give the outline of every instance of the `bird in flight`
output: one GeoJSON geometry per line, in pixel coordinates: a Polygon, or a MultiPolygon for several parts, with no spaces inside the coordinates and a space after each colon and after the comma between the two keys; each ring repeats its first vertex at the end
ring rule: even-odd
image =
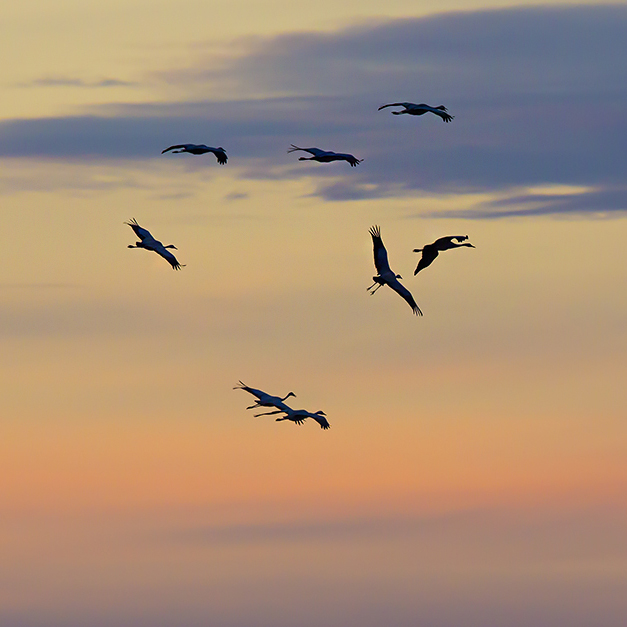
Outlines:
{"type": "Polygon", "coordinates": [[[280,397],[271,395],[261,390],[246,386],[240,379],[239,384],[232,389],[243,389],[257,398],[254,404],[245,409],[252,409],[260,407],[273,407],[282,411],[291,409],[283,402],[291,396],[297,397],[293,392],[289,392],[285,397],[280,397]]]}
{"type": "Polygon", "coordinates": [[[441,117],[443,121],[447,123],[453,120],[454,117],[447,113],[447,108],[443,105],[432,107],[424,103],[418,104],[406,102],[401,102],[395,103],[386,104],[378,108],[379,111],[387,107],[393,107],[400,106],[404,107],[404,110],[391,112],[395,115],[407,114],[419,116],[429,112],[433,113],[441,117]]]}
{"type": "Polygon", "coordinates": [[[323,163],[327,163],[335,161],[346,161],[353,167],[355,167],[364,160],[362,159],[358,159],[351,154],[345,153],[337,153],[330,151],[325,151],[314,147],[310,148],[301,148],[292,144],[291,149],[287,151],[290,153],[296,151],[304,151],[310,153],[313,157],[300,157],[299,160],[313,160],[323,163]]]}
{"type": "Polygon", "coordinates": [[[401,296],[411,307],[414,314],[422,316],[423,314],[408,289],[403,286],[398,280],[402,276],[393,272],[390,268],[387,253],[381,238],[380,227],[375,225],[369,229],[373,242],[374,262],[378,275],[373,277],[374,284],[367,289],[373,295],[382,285],[387,285],[401,296]]]}
{"type": "Polygon", "coordinates": [[[141,227],[134,218],[124,224],[129,225],[140,239],[135,245],[129,245],[128,248],[141,248],[155,252],[164,258],[171,265],[174,270],[180,270],[182,266],[171,252],[169,252],[168,248],[176,249],[176,246],[172,245],[165,246],[159,241],[154,238],[149,231],[141,227]]]}
{"type": "Polygon", "coordinates": [[[282,413],[286,415],[275,420],[280,421],[289,420],[299,425],[303,424],[307,418],[311,418],[317,422],[323,430],[331,428],[326,416],[325,412],[321,411],[313,412],[309,412],[303,409],[295,410],[287,407],[284,409],[266,413],[264,414],[259,414],[258,416],[282,413]]]}
{"type": "Polygon", "coordinates": [[[179,145],[174,145],[163,150],[161,154],[171,151],[175,154],[180,153],[189,153],[195,155],[200,155],[208,153],[213,153],[216,157],[219,164],[222,165],[226,164],[228,159],[224,148],[220,147],[216,148],[207,146],[203,144],[199,145],[193,144],[183,144],[179,145]]]}
{"type": "Polygon", "coordinates": [[[447,236],[438,239],[434,242],[426,245],[422,248],[414,249],[413,252],[422,252],[421,258],[414,272],[414,275],[430,265],[437,257],[440,252],[454,248],[467,247],[476,248],[470,243],[463,243],[469,236],[447,236]]]}

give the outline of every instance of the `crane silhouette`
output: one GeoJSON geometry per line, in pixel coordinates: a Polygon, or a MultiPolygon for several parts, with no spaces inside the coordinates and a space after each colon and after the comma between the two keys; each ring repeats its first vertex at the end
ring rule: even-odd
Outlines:
{"type": "Polygon", "coordinates": [[[391,112],[395,115],[399,115],[406,114],[418,116],[423,115],[430,112],[440,117],[446,124],[454,119],[454,117],[447,113],[447,108],[443,105],[433,107],[424,103],[417,104],[408,102],[400,102],[386,104],[378,108],[378,111],[388,107],[394,107],[399,106],[404,107],[404,110],[391,112]]]}
{"type": "Polygon", "coordinates": [[[301,148],[291,144],[291,149],[287,151],[290,153],[296,151],[304,151],[310,153],[313,157],[300,157],[299,160],[313,160],[322,163],[327,163],[335,161],[346,161],[353,167],[355,167],[364,160],[362,159],[358,159],[351,154],[345,153],[337,153],[330,151],[325,151],[314,147],[310,148],[301,148]]]}
{"type": "Polygon", "coordinates": [[[285,397],[280,397],[271,395],[261,390],[250,387],[246,385],[240,380],[239,385],[234,387],[233,389],[241,389],[253,395],[257,399],[254,404],[245,409],[252,409],[262,407],[274,407],[280,410],[291,409],[283,402],[291,396],[297,397],[291,390],[285,397]]]}
{"type": "Polygon", "coordinates": [[[280,421],[289,420],[301,426],[308,417],[314,420],[319,424],[322,429],[327,429],[331,426],[327,420],[325,412],[321,410],[314,412],[310,412],[304,409],[294,410],[288,407],[274,411],[256,415],[257,416],[272,415],[282,413],[286,414],[284,416],[276,419],[276,421],[280,421]]]}
{"type": "Polygon", "coordinates": [[[128,245],[128,248],[142,248],[146,250],[153,251],[160,255],[171,265],[174,270],[180,270],[181,266],[174,255],[166,249],[178,249],[173,245],[169,245],[165,246],[159,241],[154,238],[148,230],[141,227],[134,218],[124,224],[129,225],[140,239],[135,245],[128,245]]]}
{"type": "Polygon", "coordinates": [[[387,253],[381,238],[380,227],[375,225],[369,229],[373,242],[374,262],[378,275],[373,277],[374,284],[367,289],[373,295],[382,285],[387,285],[401,296],[411,307],[414,314],[422,316],[422,312],[416,303],[411,293],[398,280],[402,276],[393,272],[390,268],[387,253]]]}
{"type": "Polygon", "coordinates": [[[469,236],[446,236],[436,240],[435,242],[426,245],[422,248],[414,249],[413,252],[422,252],[422,256],[414,272],[414,276],[419,272],[430,265],[436,259],[440,252],[451,249],[463,247],[469,247],[476,248],[470,243],[463,243],[469,236]]]}
{"type": "Polygon", "coordinates": [[[203,144],[198,145],[194,144],[183,144],[179,145],[173,145],[163,150],[161,154],[173,151],[173,154],[183,153],[187,153],[195,155],[200,155],[208,153],[213,153],[216,157],[219,164],[222,165],[226,164],[228,159],[224,148],[220,147],[216,148],[207,146],[203,144]]]}

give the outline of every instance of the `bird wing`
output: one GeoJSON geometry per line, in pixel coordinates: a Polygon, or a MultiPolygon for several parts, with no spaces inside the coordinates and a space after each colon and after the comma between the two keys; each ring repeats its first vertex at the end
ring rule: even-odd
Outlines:
{"type": "Polygon", "coordinates": [[[331,425],[329,423],[325,416],[319,415],[321,414],[316,414],[310,413],[309,416],[313,419],[319,424],[322,429],[329,429],[331,425]]]}
{"type": "Polygon", "coordinates": [[[296,151],[305,151],[315,156],[322,156],[332,154],[336,154],[329,151],[325,151],[315,147],[309,148],[301,148],[296,146],[292,144],[291,149],[287,152],[290,153],[296,151]]]}
{"type": "Polygon", "coordinates": [[[183,266],[179,263],[174,255],[167,249],[161,245],[153,250],[165,259],[171,265],[174,270],[180,270],[183,266]]]}
{"type": "Polygon", "coordinates": [[[439,253],[437,249],[430,246],[426,246],[422,251],[422,256],[414,272],[414,276],[422,270],[430,265],[437,257],[439,253]]]}
{"type": "Polygon", "coordinates": [[[228,158],[225,151],[222,149],[210,148],[210,151],[216,156],[217,160],[220,165],[223,165],[227,163],[228,158]]]}
{"type": "Polygon", "coordinates": [[[385,272],[390,270],[387,253],[382,241],[380,231],[380,227],[374,224],[369,231],[372,237],[373,243],[374,262],[378,273],[380,275],[385,272]]]}
{"type": "Polygon", "coordinates": [[[447,109],[443,105],[438,107],[429,107],[429,110],[443,119],[443,121],[447,123],[453,120],[455,117],[447,113],[447,109]]]}
{"type": "Polygon", "coordinates": [[[276,420],[283,420],[287,419],[295,423],[295,424],[302,425],[307,417],[309,413],[304,410],[294,410],[288,407],[282,410],[285,414],[284,418],[276,420]]]}
{"type": "Polygon", "coordinates": [[[397,103],[392,103],[386,104],[378,108],[378,110],[381,110],[385,108],[390,107],[401,106],[407,109],[417,106],[413,103],[405,102],[399,102],[397,103]]]}
{"type": "Polygon", "coordinates": [[[241,384],[233,389],[242,389],[257,397],[258,401],[263,403],[269,406],[273,406],[282,411],[287,412],[292,410],[288,405],[284,403],[280,397],[271,395],[263,391],[247,386],[241,381],[238,382],[241,384]]]}
{"type": "Polygon", "coordinates": [[[407,288],[405,288],[395,277],[393,281],[388,282],[389,287],[390,287],[400,295],[410,306],[414,314],[422,316],[423,314],[422,312],[416,303],[412,295],[407,288]]]}
{"type": "Polygon", "coordinates": [[[334,155],[334,160],[345,160],[353,167],[357,166],[363,160],[357,159],[354,155],[347,153],[329,153],[334,155]]]}
{"type": "Polygon", "coordinates": [[[141,227],[137,222],[135,218],[132,218],[131,220],[125,223],[130,226],[138,237],[143,241],[147,239],[153,239],[151,234],[148,230],[141,227]]]}
{"type": "Polygon", "coordinates": [[[449,247],[453,245],[453,240],[460,242],[464,241],[468,236],[445,236],[438,239],[431,245],[439,249],[444,246],[445,247],[449,247]]]}
{"type": "Polygon", "coordinates": [[[264,396],[268,396],[266,393],[260,390],[245,385],[240,379],[239,383],[240,385],[233,388],[234,389],[242,389],[255,396],[260,399],[264,396]]]}
{"type": "Polygon", "coordinates": [[[285,412],[286,414],[293,410],[278,396],[269,396],[266,400],[266,402],[270,403],[279,410],[285,412]]]}
{"type": "Polygon", "coordinates": [[[193,146],[192,144],[184,144],[180,145],[174,145],[167,148],[160,153],[163,154],[174,149],[187,149],[193,146]]]}

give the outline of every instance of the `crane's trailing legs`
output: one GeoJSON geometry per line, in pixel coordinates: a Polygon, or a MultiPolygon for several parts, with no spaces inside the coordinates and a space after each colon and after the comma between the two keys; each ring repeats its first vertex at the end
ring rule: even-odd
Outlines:
{"type": "Polygon", "coordinates": [[[372,296],[380,288],[384,285],[383,284],[377,281],[375,281],[372,286],[368,287],[367,290],[372,296]]]}
{"type": "Polygon", "coordinates": [[[284,413],[284,411],[282,410],[275,410],[277,411],[273,411],[259,414],[254,415],[254,417],[258,417],[267,415],[271,415],[275,414],[284,413]]]}

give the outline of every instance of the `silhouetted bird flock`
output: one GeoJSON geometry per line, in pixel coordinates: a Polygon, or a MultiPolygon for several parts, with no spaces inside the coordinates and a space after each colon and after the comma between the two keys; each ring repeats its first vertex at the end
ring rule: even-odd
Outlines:
{"type": "MultiPolygon", "coordinates": [[[[242,381],[233,389],[241,389],[256,397],[255,403],[245,409],[270,408],[275,410],[255,415],[255,417],[282,414],[276,421],[288,420],[301,426],[309,417],[317,422],[322,429],[329,429],[330,425],[323,411],[312,412],[302,409],[295,410],[286,404],[286,399],[295,395],[292,391],[283,397],[271,395],[261,390],[247,386],[242,381]]],[[[381,237],[380,227],[376,225],[369,229],[373,244],[374,263],[377,273],[373,278],[374,284],[366,289],[372,295],[383,286],[387,285],[407,302],[415,315],[424,315],[410,291],[398,280],[403,278],[390,269],[388,254],[381,237]]],[[[155,252],[164,258],[176,271],[184,267],[168,249],[177,249],[173,244],[165,246],[155,238],[133,218],[125,224],[130,226],[140,240],[128,248],[141,248],[155,252]]],[[[423,253],[414,272],[414,276],[432,263],[441,252],[449,249],[474,246],[466,241],[468,236],[444,236],[413,251],[423,253]]],[[[310,157],[299,156],[299,161],[316,161],[320,163],[330,163],[336,161],[346,161],[352,167],[358,166],[363,160],[349,153],[340,153],[322,150],[315,147],[301,148],[293,144],[287,153],[301,151],[309,153],[310,157]]],[[[422,103],[399,102],[382,105],[378,110],[390,107],[403,107],[402,111],[391,111],[395,115],[406,114],[416,116],[432,113],[438,116],[446,123],[451,122],[454,118],[443,104],[435,107],[422,103]]],[[[200,144],[177,144],[164,149],[162,153],[188,153],[193,155],[214,154],[219,165],[225,165],[229,159],[223,147],[216,148],[200,144]]]]}

